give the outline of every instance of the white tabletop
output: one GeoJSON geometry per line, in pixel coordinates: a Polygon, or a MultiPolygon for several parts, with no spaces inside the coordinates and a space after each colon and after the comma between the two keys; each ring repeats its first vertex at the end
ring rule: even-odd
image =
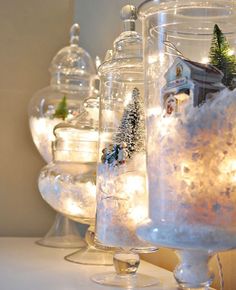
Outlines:
{"type": "MultiPolygon", "coordinates": [[[[88,266],[71,263],[64,260],[64,256],[74,251],[72,250],[56,249],[39,246],[35,244],[35,238],[0,238],[0,289],[3,290],[90,290],[111,289],[115,290],[120,288],[104,286],[96,284],[90,280],[91,275],[96,273],[109,272],[113,271],[113,267],[97,266],[88,266]]],[[[157,277],[162,284],[161,286],[149,287],[144,289],[157,290],[178,290],[174,279],[172,273],[159,267],[150,264],[144,261],[141,261],[139,272],[157,277]]]]}

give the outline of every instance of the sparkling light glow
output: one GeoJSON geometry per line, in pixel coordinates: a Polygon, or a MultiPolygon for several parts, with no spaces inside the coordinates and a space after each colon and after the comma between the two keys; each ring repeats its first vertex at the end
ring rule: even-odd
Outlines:
{"type": "Polygon", "coordinates": [[[235,183],[236,181],[236,159],[226,159],[219,165],[219,169],[221,173],[221,177],[220,175],[222,181],[226,181],[227,176],[231,182],[235,183]]]}
{"type": "Polygon", "coordinates": [[[126,177],[124,184],[125,188],[123,189],[130,194],[134,194],[138,191],[145,191],[145,185],[144,183],[145,181],[143,176],[130,176],[132,175],[126,177]]]}
{"type": "Polygon", "coordinates": [[[228,52],[229,57],[230,56],[234,55],[234,53],[235,53],[233,49],[230,49],[228,52]]]}
{"type": "Polygon", "coordinates": [[[201,63],[206,64],[208,64],[210,61],[211,60],[207,57],[203,57],[201,61],[201,63]]]}
{"type": "Polygon", "coordinates": [[[50,119],[46,117],[37,118],[35,117],[31,117],[30,120],[30,126],[33,139],[34,142],[41,155],[42,155],[46,162],[49,163],[52,159],[52,157],[51,142],[55,140],[55,137],[53,133],[53,129],[57,124],[61,122],[61,119],[56,118],[52,119],[50,119]]]}
{"type": "Polygon", "coordinates": [[[65,206],[66,212],[70,213],[72,215],[81,215],[82,211],[80,207],[78,205],[72,198],[69,198],[65,200],[65,206]]]}
{"type": "Polygon", "coordinates": [[[112,121],[114,118],[114,112],[113,111],[108,109],[104,109],[103,111],[102,109],[102,118],[103,118],[108,121],[112,121]]]}
{"type": "Polygon", "coordinates": [[[138,206],[137,206],[130,209],[129,217],[137,223],[142,222],[147,216],[147,207],[141,206],[142,205],[138,206]]]}
{"type": "Polygon", "coordinates": [[[163,117],[162,122],[159,122],[159,119],[156,123],[157,128],[161,137],[162,135],[163,137],[167,135],[170,131],[173,124],[174,123],[175,123],[177,119],[176,119],[171,116],[170,117],[164,118],[163,117]]]}
{"type": "Polygon", "coordinates": [[[148,64],[153,64],[157,62],[162,66],[164,64],[165,60],[165,54],[161,52],[162,53],[160,53],[157,55],[149,55],[148,58],[148,64]]]}
{"type": "Polygon", "coordinates": [[[129,93],[126,93],[124,101],[124,106],[126,106],[131,102],[132,98],[132,92],[127,92],[129,93]]]}
{"type": "Polygon", "coordinates": [[[95,185],[91,182],[87,182],[85,186],[89,196],[94,197],[95,199],[96,195],[96,185],[95,185]]]}
{"type": "Polygon", "coordinates": [[[160,116],[163,112],[162,113],[162,108],[160,106],[153,108],[149,108],[147,111],[147,115],[148,117],[153,116],[160,116]]]}

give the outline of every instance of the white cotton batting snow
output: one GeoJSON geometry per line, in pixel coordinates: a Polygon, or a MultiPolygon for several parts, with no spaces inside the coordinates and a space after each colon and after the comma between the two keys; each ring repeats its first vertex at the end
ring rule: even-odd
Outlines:
{"type": "Polygon", "coordinates": [[[148,194],[146,188],[145,157],[145,153],[139,153],[133,156],[132,160],[128,160],[126,164],[118,166],[110,166],[107,164],[100,164],[98,169],[97,190],[97,211],[96,232],[98,240],[104,244],[109,246],[126,247],[145,247],[149,246],[146,242],[142,242],[137,236],[136,231],[137,225],[142,221],[146,219],[148,215],[148,194]]]}
{"type": "Polygon", "coordinates": [[[96,207],[96,186],[94,182],[90,181],[80,181],[79,176],[76,181],[76,176],[68,175],[64,173],[57,173],[56,175],[52,173],[48,170],[41,173],[39,178],[39,182],[38,184],[40,192],[45,201],[56,210],[74,220],[78,221],[82,223],[88,223],[92,222],[94,223],[96,207]]]}
{"type": "Polygon", "coordinates": [[[62,120],[58,118],[55,118],[51,119],[47,117],[41,117],[39,118],[35,117],[31,117],[30,120],[30,127],[33,140],[37,148],[41,155],[47,163],[48,163],[52,161],[52,142],[55,138],[53,132],[54,127],[58,124],[62,122],[62,120]]]}
{"type": "Polygon", "coordinates": [[[150,201],[150,217],[154,225],[159,229],[153,237],[157,244],[166,245],[173,247],[195,247],[225,249],[236,246],[236,124],[236,90],[232,91],[225,89],[200,106],[194,108],[192,104],[188,104],[181,115],[166,117],[156,114],[150,114],[148,118],[148,133],[149,137],[148,146],[148,166],[150,201]]]}

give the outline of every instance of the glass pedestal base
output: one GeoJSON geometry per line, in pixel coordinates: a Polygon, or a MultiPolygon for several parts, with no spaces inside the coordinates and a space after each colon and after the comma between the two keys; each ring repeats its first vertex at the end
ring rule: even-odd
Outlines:
{"type": "Polygon", "coordinates": [[[73,253],[66,256],[65,259],[67,261],[79,264],[92,265],[103,265],[108,266],[113,264],[113,255],[114,249],[104,246],[97,241],[95,237],[95,231],[94,226],[93,224],[88,227],[85,237],[85,238],[87,245],[87,247],[81,249],[73,253]]]}
{"type": "Polygon", "coordinates": [[[209,262],[213,255],[206,251],[200,250],[178,250],[176,252],[181,262],[177,266],[174,271],[174,276],[176,280],[182,289],[208,289],[212,283],[214,279],[214,274],[211,270],[209,266],[209,262]]]}
{"type": "Polygon", "coordinates": [[[137,233],[140,238],[155,245],[175,249],[179,257],[180,261],[174,271],[174,276],[179,285],[180,289],[196,289],[200,290],[209,288],[214,278],[214,275],[209,266],[209,261],[217,250],[224,250],[222,240],[225,238],[229,246],[230,241],[227,237],[227,234],[223,235],[221,230],[215,231],[209,231],[207,227],[205,229],[201,224],[201,232],[199,227],[191,225],[185,225],[177,226],[173,224],[169,224],[163,225],[162,223],[156,224],[151,222],[138,226],[137,233]]]}
{"type": "Polygon", "coordinates": [[[47,247],[60,248],[82,248],[86,246],[85,242],[81,237],[80,233],[78,229],[78,223],[69,219],[66,217],[58,213],[56,216],[54,223],[47,234],[46,233],[45,237],[35,242],[39,245],[47,247]]]}
{"type": "Polygon", "coordinates": [[[156,285],[161,283],[155,278],[144,274],[124,275],[119,275],[114,272],[106,272],[108,273],[103,273],[97,274],[91,277],[92,281],[93,281],[99,284],[110,286],[115,286],[130,289],[137,288],[148,287],[156,285]]]}
{"type": "Polygon", "coordinates": [[[118,249],[114,254],[113,259],[113,263],[115,268],[115,272],[101,273],[95,275],[91,277],[91,280],[99,284],[110,286],[115,286],[130,289],[146,287],[155,285],[160,284],[157,279],[148,275],[136,273],[139,266],[140,262],[139,254],[132,251],[133,250],[118,249]]]}
{"type": "Polygon", "coordinates": [[[100,265],[109,266],[113,265],[113,253],[108,251],[104,251],[96,248],[95,247],[87,246],[87,247],[80,249],[77,251],[73,253],[66,256],[65,255],[65,260],[75,263],[79,264],[92,265],[100,265]]]}

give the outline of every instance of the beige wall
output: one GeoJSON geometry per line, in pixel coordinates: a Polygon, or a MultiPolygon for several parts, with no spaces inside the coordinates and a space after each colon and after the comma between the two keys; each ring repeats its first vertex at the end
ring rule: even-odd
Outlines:
{"type": "MultiPolygon", "coordinates": [[[[101,57],[104,57],[106,50],[112,48],[113,41],[114,41],[121,31],[122,27],[122,24],[120,20],[120,10],[122,7],[130,2],[132,4],[138,6],[143,0],[81,0],[75,0],[75,20],[79,22],[81,26],[81,43],[84,48],[85,46],[94,58],[97,55],[101,57]]],[[[140,31],[141,25],[138,22],[137,26],[140,31]]]]}
{"type": "MultiPolygon", "coordinates": [[[[119,19],[119,9],[129,1],[117,0],[74,0],[49,0],[45,1],[31,0],[11,0],[9,1],[0,1],[0,33],[1,37],[0,48],[0,130],[1,134],[0,145],[0,236],[38,236],[44,234],[53,221],[54,213],[40,197],[36,184],[39,171],[44,164],[32,142],[28,127],[27,112],[27,106],[33,92],[47,85],[49,81],[48,66],[52,58],[57,51],[68,43],[68,32],[73,18],[81,24],[81,45],[89,51],[92,56],[98,55],[103,57],[107,49],[111,47],[114,39],[120,32],[121,26],[119,19]]],[[[229,252],[221,255],[226,283],[225,290],[236,290],[236,279],[233,272],[236,259],[236,252],[229,252]]],[[[177,259],[171,250],[162,249],[158,253],[144,256],[150,261],[166,268],[172,270],[177,263],[177,259]]],[[[218,278],[216,263],[213,259],[214,270],[218,278]]],[[[142,1],[130,1],[134,4],[138,4],[142,1]]]]}
{"type": "Polygon", "coordinates": [[[10,1],[0,1],[0,62],[1,66],[0,75],[0,130],[1,134],[0,145],[0,236],[31,236],[44,234],[53,221],[54,213],[41,198],[38,192],[36,184],[39,171],[44,163],[33,145],[28,127],[27,106],[33,92],[47,85],[49,81],[48,65],[56,52],[63,46],[67,44],[69,28],[73,20],[73,0],[49,0],[45,1],[31,0],[12,0],[10,1]]]}

